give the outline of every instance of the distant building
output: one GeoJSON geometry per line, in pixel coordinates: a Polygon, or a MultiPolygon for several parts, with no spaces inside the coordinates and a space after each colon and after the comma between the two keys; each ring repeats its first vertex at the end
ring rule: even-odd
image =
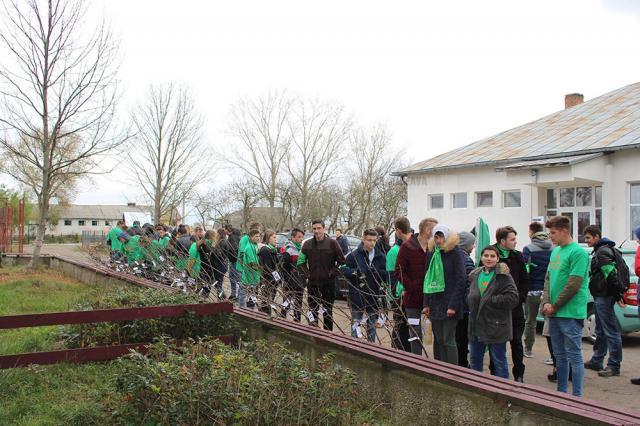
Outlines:
{"type": "Polygon", "coordinates": [[[456,230],[471,230],[477,217],[484,217],[493,232],[498,226],[513,225],[519,233],[519,246],[527,242],[527,224],[535,219],[542,221],[551,216],[563,215],[572,219],[574,239],[583,242],[583,229],[591,223],[601,226],[604,234],[620,242],[631,238],[631,230],[640,226],[640,105],[640,83],[636,83],[585,102],[579,93],[565,96],[565,109],[534,121],[416,164],[393,173],[403,178],[408,185],[408,215],[415,227],[421,218],[432,216],[456,230]]]}
{"type": "MultiPolygon", "coordinates": [[[[152,219],[153,208],[150,206],[140,206],[133,203],[129,203],[126,205],[85,205],[51,206],[51,210],[52,218],[57,221],[48,225],[47,234],[58,235],[71,235],[80,234],[84,231],[104,231],[109,229],[115,225],[117,221],[125,218],[125,213],[130,213],[143,214],[152,219]]],[[[37,225],[37,221],[30,220],[29,225],[33,226],[37,225]]],[[[37,218],[37,212],[34,212],[33,217],[37,218]]],[[[133,223],[127,223],[130,227],[133,223]]]]}

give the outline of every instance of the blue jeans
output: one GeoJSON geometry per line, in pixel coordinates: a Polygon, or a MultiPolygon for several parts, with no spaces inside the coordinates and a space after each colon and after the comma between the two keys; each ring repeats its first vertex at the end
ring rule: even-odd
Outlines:
{"type": "Polygon", "coordinates": [[[241,280],[241,274],[236,268],[236,263],[230,263],[229,268],[229,278],[231,289],[231,296],[238,297],[238,290],[239,284],[241,280]]]}
{"type": "MultiPolygon", "coordinates": [[[[373,312],[369,312],[367,320],[367,340],[370,342],[375,343],[377,335],[376,330],[375,324],[377,320],[377,314],[373,312]]],[[[351,332],[352,337],[357,337],[357,327],[360,327],[360,323],[363,317],[364,311],[363,309],[359,310],[354,309],[353,314],[353,320],[351,332]]]]}
{"type": "Polygon", "coordinates": [[[584,321],[581,319],[549,317],[549,329],[554,355],[556,359],[557,379],[558,377],[557,390],[561,392],[568,393],[569,364],[571,366],[573,390],[573,395],[579,397],[583,395],[584,368],[581,344],[583,325],[584,321]]]}
{"type": "Polygon", "coordinates": [[[490,358],[493,364],[494,371],[494,375],[500,377],[507,379],[509,378],[509,369],[506,351],[506,343],[486,344],[475,338],[469,341],[470,359],[470,364],[471,368],[482,373],[483,369],[485,347],[489,347],[489,352],[490,358]]]}
{"type": "Polygon", "coordinates": [[[608,368],[614,371],[619,372],[622,359],[622,351],[621,328],[614,311],[615,301],[613,297],[594,297],[595,317],[595,324],[596,340],[593,348],[592,363],[602,366],[608,350],[609,356],[607,364],[608,368]]]}

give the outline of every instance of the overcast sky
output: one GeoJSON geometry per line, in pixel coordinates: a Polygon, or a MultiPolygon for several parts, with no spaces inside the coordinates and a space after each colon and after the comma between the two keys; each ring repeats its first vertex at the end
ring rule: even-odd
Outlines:
{"type": "MultiPolygon", "coordinates": [[[[205,138],[211,155],[231,142],[225,131],[229,106],[241,95],[255,96],[271,89],[286,89],[304,95],[343,102],[362,124],[385,121],[393,134],[394,147],[406,149],[408,162],[417,162],[562,109],[565,93],[582,92],[586,100],[640,80],[640,1],[631,0],[390,2],[386,1],[223,1],[96,0],[91,8],[90,26],[95,16],[104,15],[121,38],[123,54],[121,77],[125,95],[121,107],[125,113],[152,83],[175,81],[191,87],[207,123],[205,138]]],[[[120,180],[120,172],[112,176],[96,178],[93,185],[85,185],[74,202],[112,204],[137,199],[139,191],[120,180]]]]}

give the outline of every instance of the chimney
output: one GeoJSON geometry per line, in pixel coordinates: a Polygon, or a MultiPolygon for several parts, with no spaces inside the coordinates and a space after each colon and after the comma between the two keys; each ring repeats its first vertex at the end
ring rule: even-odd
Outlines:
{"type": "Polygon", "coordinates": [[[572,93],[574,94],[569,94],[565,95],[565,109],[571,108],[572,107],[583,103],[584,101],[584,97],[582,94],[576,93],[572,93]]]}
{"type": "Polygon", "coordinates": [[[127,202],[127,206],[130,207],[135,207],[136,205],[136,203],[134,202],[127,202]]]}

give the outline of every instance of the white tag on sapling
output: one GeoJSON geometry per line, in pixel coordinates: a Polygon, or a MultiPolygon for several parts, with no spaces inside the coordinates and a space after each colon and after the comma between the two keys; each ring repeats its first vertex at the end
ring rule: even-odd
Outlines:
{"type": "Polygon", "coordinates": [[[408,324],[410,325],[414,325],[415,326],[420,325],[420,318],[409,318],[408,320],[408,324]]]}

